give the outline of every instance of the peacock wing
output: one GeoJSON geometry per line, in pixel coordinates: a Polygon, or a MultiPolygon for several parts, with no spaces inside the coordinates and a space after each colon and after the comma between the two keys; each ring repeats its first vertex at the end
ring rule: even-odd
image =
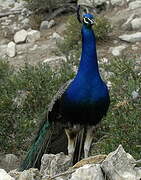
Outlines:
{"type": "Polygon", "coordinates": [[[67,154],[67,137],[64,130],[64,126],[60,123],[59,119],[61,118],[61,115],[59,111],[60,107],[59,109],[60,101],[61,97],[67,88],[68,88],[69,84],[74,80],[72,79],[73,80],[68,80],[67,82],[63,84],[56,94],[54,96],[52,99],[51,103],[48,106],[48,110],[46,116],[46,120],[44,121],[49,121],[49,124],[50,122],[52,128],[51,130],[52,136],[51,134],[50,142],[46,151],[46,153],[51,153],[55,154],[61,152],[65,152],[63,153],[67,154]]]}

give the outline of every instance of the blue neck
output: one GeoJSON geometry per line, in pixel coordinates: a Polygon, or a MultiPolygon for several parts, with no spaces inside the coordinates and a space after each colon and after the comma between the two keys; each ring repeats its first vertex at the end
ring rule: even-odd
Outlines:
{"type": "Polygon", "coordinates": [[[96,47],[96,41],[94,33],[91,27],[86,27],[88,26],[84,24],[82,28],[82,51],[80,63],[77,75],[77,77],[81,76],[82,77],[83,75],[83,78],[88,77],[86,78],[95,77],[100,77],[98,66],[97,58],[96,47]]]}

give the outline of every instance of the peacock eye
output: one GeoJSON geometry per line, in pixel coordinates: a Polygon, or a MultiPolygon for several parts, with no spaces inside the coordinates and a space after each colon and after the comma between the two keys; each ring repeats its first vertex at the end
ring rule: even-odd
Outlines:
{"type": "Polygon", "coordinates": [[[88,18],[84,18],[84,22],[87,23],[91,23],[89,19],[88,18]]]}

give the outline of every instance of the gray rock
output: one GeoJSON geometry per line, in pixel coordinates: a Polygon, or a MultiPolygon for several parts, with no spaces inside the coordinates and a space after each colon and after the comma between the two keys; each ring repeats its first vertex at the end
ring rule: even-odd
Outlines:
{"type": "Polygon", "coordinates": [[[4,169],[0,169],[0,180],[16,180],[8,174],[4,169]]]}
{"type": "Polygon", "coordinates": [[[103,162],[101,166],[105,174],[107,175],[108,179],[113,180],[139,180],[141,177],[141,176],[139,177],[135,169],[135,161],[133,157],[130,154],[126,153],[121,145],[120,144],[116,151],[113,152],[109,154],[105,160],[103,162]]]}
{"type": "Polygon", "coordinates": [[[21,30],[15,33],[17,34],[14,35],[14,39],[15,43],[18,43],[16,44],[21,43],[25,42],[28,34],[29,33],[25,30],[23,29],[21,30]]]}
{"type": "Polygon", "coordinates": [[[42,21],[41,26],[40,24],[40,29],[41,31],[44,30],[51,28],[55,25],[55,21],[53,19],[50,21],[42,21]]]}
{"type": "Polygon", "coordinates": [[[141,28],[141,18],[136,18],[131,21],[132,29],[135,30],[140,30],[141,28]]]}
{"type": "Polygon", "coordinates": [[[7,55],[12,58],[13,57],[15,57],[16,53],[16,45],[13,41],[9,43],[8,42],[7,51],[7,55]]]}
{"type": "Polygon", "coordinates": [[[125,2],[125,0],[111,0],[111,4],[115,6],[118,5],[119,6],[123,6],[125,2]]]}
{"type": "Polygon", "coordinates": [[[1,157],[0,158],[1,159],[0,166],[1,167],[7,171],[13,170],[13,169],[17,168],[19,164],[19,160],[16,155],[12,154],[7,154],[5,155],[4,155],[1,157]]]}
{"type": "Polygon", "coordinates": [[[103,175],[102,171],[100,167],[100,164],[88,164],[84,165],[85,166],[79,168],[73,173],[71,178],[69,179],[72,180],[103,180],[105,179],[103,175]]]}
{"type": "Polygon", "coordinates": [[[43,177],[47,177],[56,175],[57,174],[65,171],[70,167],[71,161],[71,157],[67,155],[66,155],[63,153],[59,153],[55,155],[53,154],[44,154],[41,161],[41,165],[40,172],[43,176],[43,177]]]}
{"type": "Polygon", "coordinates": [[[66,57],[64,56],[53,56],[49,58],[44,60],[43,63],[43,64],[46,63],[53,69],[51,70],[57,70],[61,65],[62,64],[65,62],[66,62],[66,57]]]}
{"type": "Polygon", "coordinates": [[[141,1],[139,0],[134,1],[129,3],[129,9],[134,10],[132,9],[140,8],[141,6],[141,1]]]}
{"type": "Polygon", "coordinates": [[[135,14],[131,14],[127,20],[122,26],[122,29],[127,30],[132,30],[132,28],[131,21],[137,16],[135,14]]]}
{"type": "MultiPolygon", "coordinates": [[[[85,6],[94,7],[94,0],[78,0],[77,3],[78,5],[85,6]]],[[[104,0],[96,0],[98,4],[99,4],[103,3],[101,2],[106,0],[104,0]]]]}
{"type": "Polygon", "coordinates": [[[48,24],[48,28],[52,28],[55,24],[55,22],[52,18],[52,20],[50,20],[48,24]]]}
{"type": "Polygon", "coordinates": [[[42,21],[41,25],[40,26],[40,30],[44,30],[48,29],[48,27],[49,21],[42,21]]]}
{"type": "Polygon", "coordinates": [[[40,31],[34,30],[32,30],[28,32],[27,37],[27,42],[34,42],[40,39],[40,31]]]}
{"type": "Polygon", "coordinates": [[[55,31],[51,37],[52,40],[63,40],[64,38],[60,36],[57,32],[56,33],[55,31]]]}
{"type": "Polygon", "coordinates": [[[141,41],[141,32],[136,32],[138,33],[130,34],[126,34],[119,36],[119,40],[120,39],[127,42],[137,42],[141,41]]]}
{"type": "Polygon", "coordinates": [[[94,2],[95,6],[102,5],[102,4],[107,2],[107,0],[94,0],[94,2]]]}
{"type": "Polygon", "coordinates": [[[24,25],[25,25],[29,24],[29,20],[30,22],[29,18],[26,18],[24,19],[20,22],[24,25]]]}
{"type": "Polygon", "coordinates": [[[6,8],[6,7],[13,6],[15,4],[15,0],[0,0],[0,5],[6,8]]]}
{"type": "Polygon", "coordinates": [[[119,46],[110,48],[110,52],[111,52],[113,56],[120,56],[123,50],[127,48],[127,45],[121,45],[119,46]]]}
{"type": "Polygon", "coordinates": [[[18,179],[19,180],[41,180],[42,176],[39,171],[38,169],[31,168],[28,170],[26,170],[21,173],[18,179]]]}

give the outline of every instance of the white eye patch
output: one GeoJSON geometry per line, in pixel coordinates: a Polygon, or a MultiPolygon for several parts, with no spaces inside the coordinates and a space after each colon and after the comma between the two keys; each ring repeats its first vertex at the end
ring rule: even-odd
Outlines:
{"type": "Polygon", "coordinates": [[[84,23],[89,24],[94,24],[94,20],[93,19],[85,18],[84,19],[84,23]]]}

